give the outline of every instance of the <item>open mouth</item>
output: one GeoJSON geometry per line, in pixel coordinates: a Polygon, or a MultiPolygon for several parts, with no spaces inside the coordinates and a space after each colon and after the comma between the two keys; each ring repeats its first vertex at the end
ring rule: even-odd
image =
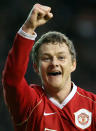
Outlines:
{"type": "Polygon", "coordinates": [[[48,76],[57,76],[62,74],[60,71],[58,72],[50,72],[49,71],[48,76]]]}

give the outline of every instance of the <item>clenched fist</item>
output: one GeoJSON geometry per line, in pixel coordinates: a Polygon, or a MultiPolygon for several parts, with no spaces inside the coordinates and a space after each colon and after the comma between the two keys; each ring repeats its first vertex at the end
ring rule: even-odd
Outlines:
{"type": "Polygon", "coordinates": [[[26,33],[33,34],[34,30],[39,26],[43,25],[44,24],[50,19],[54,16],[53,15],[51,12],[51,8],[50,7],[38,4],[35,4],[32,9],[30,13],[29,14],[29,15],[22,28],[26,33]]]}

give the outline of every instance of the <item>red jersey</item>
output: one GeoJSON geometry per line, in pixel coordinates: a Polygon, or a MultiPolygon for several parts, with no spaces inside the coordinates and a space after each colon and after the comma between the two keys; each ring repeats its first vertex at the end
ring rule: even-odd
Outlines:
{"type": "Polygon", "coordinates": [[[33,84],[29,86],[24,77],[27,68],[29,57],[30,52],[34,43],[34,40],[30,40],[21,36],[18,33],[15,38],[13,46],[9,53],[3,73],[3,74],[4,96],[13,120],[14,122],[15,131],[84,131],[96,131],[96,95],[92,93],[86,91],[78,87],[73,83],[72,86],[72,90],[65,100],[60,104],[54,99],[46,94],[43,87],[33,84]]]}

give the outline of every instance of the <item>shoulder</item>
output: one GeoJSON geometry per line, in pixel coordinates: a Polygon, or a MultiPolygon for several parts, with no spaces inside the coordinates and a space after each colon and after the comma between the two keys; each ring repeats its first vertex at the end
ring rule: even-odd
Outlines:
{"type": "Polygon", "coordinates": [[[92,102],[96,104],[96,94],[92,93],[93,92],[86,91],[86,90],[79,87],[77,89],[77,94],[83,98],[92,102]]]}
{"type": "Polygon", "coordinates": [[[44,94],[44,90],[43,90],[42,86],[35,84],[31,84],[30,86],[33,92],[39,96],[40,97],[44,94]]]}

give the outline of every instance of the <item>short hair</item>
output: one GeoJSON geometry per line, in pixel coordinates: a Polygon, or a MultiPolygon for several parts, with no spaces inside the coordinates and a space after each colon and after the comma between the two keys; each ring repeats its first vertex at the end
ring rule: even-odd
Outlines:
{"type": "Polygon", "coordinates": [[[38,60],[39,49],[42,44],[50,43],[54,44],[57,43],[61,43],[59,44],[65,43],[67,46],[71,55],[72,61],[72,63],[75,59],[76,61],[76,52],[72,41],[70,40],[69,39],[66,35],[59,32],[53,31],[49,31],[51,32],[48,32],[42,35],[40,39],[36,42],[35,43],[32,49],[32,57],[33,63],[38,64],[39,61],[38,60]]]}

